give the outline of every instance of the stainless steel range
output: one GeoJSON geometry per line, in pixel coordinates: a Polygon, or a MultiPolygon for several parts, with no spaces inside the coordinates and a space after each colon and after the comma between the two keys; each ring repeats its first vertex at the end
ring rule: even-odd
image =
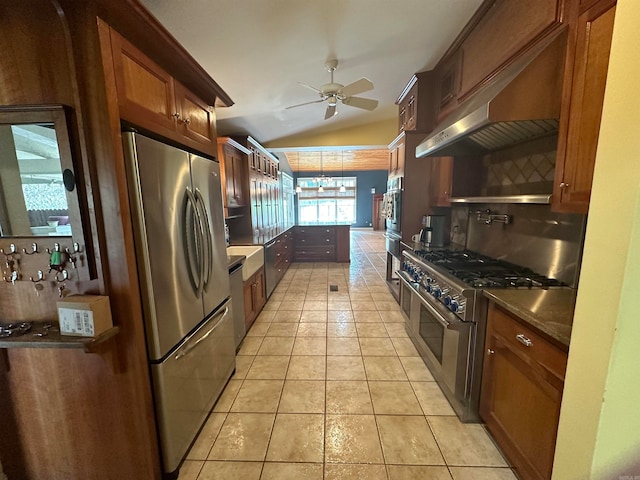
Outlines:
{"type": "Polygon", "coordinates": [[[562,282],[540,275],[529,269],[466,250],[441,249],[427,251],[403,252],[403,261],[399,275],[401,279],[400,303],[407,319],[407,330],[418,350],[462,422],[480,422],[478,411],[480,395],[483,349],[486,328],[487,302],[481,291],[485,288],[544,288],[564,286],[562,282]]]}

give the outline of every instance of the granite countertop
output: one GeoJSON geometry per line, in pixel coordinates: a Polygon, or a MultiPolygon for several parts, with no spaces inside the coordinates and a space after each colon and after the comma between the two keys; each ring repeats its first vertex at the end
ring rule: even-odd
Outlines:
{"type": "Polygon", "coordinates": [[[243,262],[246,258],[246,256],[242,255],[229,255],[227,256],[228,264],[228,269],[230,270],[238,264],[243,262]]]}
{"type": "Polygon", "coordinates": [[[489,289],[484,291],[484,295],[492,301],[523,320],[530,325],[555,340],[568,347],[570,343],[574,309],[577,290],[569,288],[558,288],[556,289],[489,289]]]}

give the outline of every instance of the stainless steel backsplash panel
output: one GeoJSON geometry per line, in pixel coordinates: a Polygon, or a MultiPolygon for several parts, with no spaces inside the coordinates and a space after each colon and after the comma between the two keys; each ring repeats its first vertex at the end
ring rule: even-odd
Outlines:
{"type": "Polygon", "coordinates": [[[468,215],[466,247],[471,250],[516,264],[528,267],[539,273],[562,281],[573,287],[577,287],[587,215],[553,213],[549,205],[482,204],[468,206],[468,215]],[[477,221],[475,211],[489,209],[492,213],[512,215],[512,223],[507,225],[495,222],[488,225],[477,221]]]}

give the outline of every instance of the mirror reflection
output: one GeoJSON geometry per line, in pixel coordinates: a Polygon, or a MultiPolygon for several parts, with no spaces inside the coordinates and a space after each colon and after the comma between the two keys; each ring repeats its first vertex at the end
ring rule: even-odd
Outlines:
{"type": "Polygon", "coordinates": [[[13,124],[0,124],[0,235],[5,236],[68,236],[72,235],[66,192],[63,179],[60,155],[54,123],[13,124]]]}

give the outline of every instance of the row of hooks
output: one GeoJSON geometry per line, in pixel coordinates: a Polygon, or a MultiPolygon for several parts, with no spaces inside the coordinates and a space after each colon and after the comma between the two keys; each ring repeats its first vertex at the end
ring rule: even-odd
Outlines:
{"type": "MultiPolygon", "coordinates": [[[[12,270],[8,276],[6,273],[3,275],[3,279],[6,283],[10,283],[14,285],[18,281],[20,281],[22,277],[18,270],[12,270]]],[[[53,280],[58,283],[62,283],[66,281],[71,277],[68,271],[63,269],[55,274],[53,280]]],[[[42,270],[38,270],[35,279],[33,276],[29,276],[29,280],[34,283],[38,283],[46,280],[46,276],[42,270]]]]}
{"type": "MultiPolygon", "coordinates": [[[[15,244],[11,243],[9,246],[9,252],[5,251],[4,248],[0,248],[0,253],[6,256],[10,256],[19,253],[17,248],[15,244]]],[[[22,253],[28,255],[32,255],[37,253],[41,253],[37,244],[38,243],[33,242],[29,251],[25,248],[22,248],[22,253]]],[[[73,249],[65,248],[63,251],[69,255],[76,254],[80,252],[80,246],[78,242],[73,242],[73,249]]],[[[62,252],[60,244],[56,242],[53,247],[53,249],[45,248],[45,252],[48,254],[52,254],[54,252],[62,252]]]]}

